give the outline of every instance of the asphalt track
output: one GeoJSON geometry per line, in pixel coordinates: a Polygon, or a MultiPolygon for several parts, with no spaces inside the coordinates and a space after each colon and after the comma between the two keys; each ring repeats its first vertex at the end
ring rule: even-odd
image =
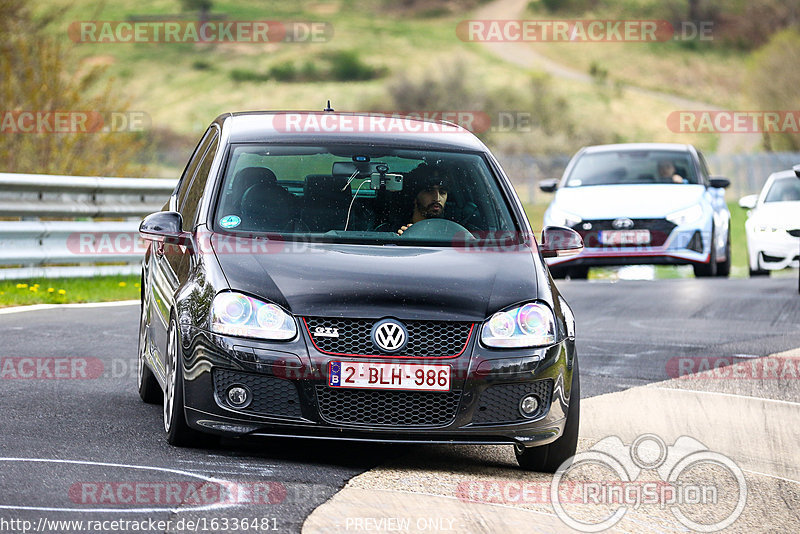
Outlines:
{"type": "MultiPolygon", "coordinates": [[[[49,308],[0,314],[0,531],[92,532],[254,532],[251,523],[256,519],[260,532],[388,531],[410,525],[405,531],[537,531],[566,529],[549,504],[525,502],[477,502],[462,497],[463,485],[488,480],[525,480],[549,484],[550,477],[517,472],[509,447],[390,446],[296,440],[227,441],[214,448],[174,449],[163,440],[160,407],[141,404],[135,391],[137,305],[49,308]],[[210,488],[227,488],[226,500],[190,492],[210,488]],[[80,526],[50,523],[70,520],[84,521],[80,526]]],[[[728,531],[800,531],[800,464],[796,444],[800,438],[800,388],[791,366],[780,365],[782,376],[746,376],[738,374],[679,376],[718,365],[743,364],[800,346],[800,302],[793,278],[743,280],[691,279],[612,283],[562,282],[558,284],[576,313],[584,401],[580,450],[586,450],[609,434],[628,444],[644,433],[654,433],[669,445],[685,434],[735,461],[745,473],[750,491],[743,515],[728,531]]],[[[669,512],[641,508],[614,527],[627,531],[686,531],[669,512]]]]}

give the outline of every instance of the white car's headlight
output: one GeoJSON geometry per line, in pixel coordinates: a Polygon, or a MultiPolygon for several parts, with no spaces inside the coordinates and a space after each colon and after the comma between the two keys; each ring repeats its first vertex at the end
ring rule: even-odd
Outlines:
{"type": "Polygon", "coordinates": [[[703,214],[703,208],[699,203],[694,205],[677,211],[667,215],[666,219],[679,226],[696,222],[702,218],[703,214]]]}
{"type": "Polygon", "coordinates": [[[211,312],[211,330],[217,333],[229,335],[272,340],[288,340],[294,338],[297,332],[295,320],[278,306],[271,303],[266,303],[236,292],[224,292],[218,294],[213,300],[211,312]]]}
{"type": "Polygon", "coordinates": [[[481,335],[482,342],[489,347],[508,348],[545,346],[554,344],[556,340],[556,330],[554,312],[547,306],[540,303],[528,303],[521,306],[497,312],[490,317],[483,325],[481,335]]]}
{"type": "Polygon", "coordinates": [[[558,208],[551,206],[548,211],[548,225],[573,227],[583,221],[580,216],[566,212],[558,208]]]}

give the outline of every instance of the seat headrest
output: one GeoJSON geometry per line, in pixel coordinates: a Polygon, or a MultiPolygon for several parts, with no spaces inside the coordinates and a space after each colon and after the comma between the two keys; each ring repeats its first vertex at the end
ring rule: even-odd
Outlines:
{"type": "Polygon", "coordinates": [[[349,198],[352,194],[346,177],[335,177],[328,175],[307,175],[305,183],[305,189],[304,196],[311,198],[328,198],[345,197],[349,198]]]}
{"type": "Polygon", "coordinates": [[[265,167],[247,167],[238,171],[233,181],[235,186],[239,191],[243,192],[253,185],[260,183],[277,184],[277,178],[273,171],[265,167]]]}

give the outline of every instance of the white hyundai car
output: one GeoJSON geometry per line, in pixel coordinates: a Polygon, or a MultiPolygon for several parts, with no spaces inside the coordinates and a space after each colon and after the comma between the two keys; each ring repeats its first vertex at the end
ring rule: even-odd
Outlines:
{"type": "Polygon", "coordinates": [[[739,203],[742,208],[748,209],[748,217],[745,224],[750,272],[751,276],[768,275],[770,271],[800,266],[799,252],[800,248],[800,238],[792,236],[790,232],[800,229],[800,181],[790,169],[771,174],[759,194],[743,197],[739,203]]]}
{"type": "Polygon", "coordinates": [[[585,247],[582,253],[569,258],[551,258],[547,260],[553,277],[586,278],[590,267],[641,264],[693,265],[695,276],[728,276],[731,264],[730,239],[730,213],[724,200],[724,189],[730,185],[729,179],[711,176],[701,153],[692,145],[659,143],[606,145],[583,148],[572,158],[560,180],[540,181],[540,189],[556,194],[544,216],[544,226],[564,226],[574,229],[583,237],[585,247]]]}

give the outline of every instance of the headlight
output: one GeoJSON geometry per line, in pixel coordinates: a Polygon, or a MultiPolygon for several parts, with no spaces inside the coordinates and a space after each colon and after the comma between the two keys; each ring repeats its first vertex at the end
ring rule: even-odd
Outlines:
{"type": "Polygon", "coordinates": [[[677,211],[667,215],[666,219],[679,226],[696,222],[703,217],[703,210],[701,204],[696,204],[694,205],[677,211]]]}
{"type": "Polygon", "coordinates": [[[296,324],[292,316],[283,311],[279,306],[271,303],[266,303],[236,292],[224,292],[218,294],[214,299],[211,312],[211,330],[217,333],[229,335],[272,340],[288,340],[294,338],[297,332],[296,324]]]}
{"type": "Polygon", "coordinates": [[[548,210],[548,217],[549,221],[547,225],[572,227],[582,222],[582,218],[580,216],[566,212],[558,208],[551,206],[548,210]]]}
{"type": "Polygon", "coordinates": [[[492,315],[484,324],[482,328],[481,339],[484,344],[491,347],[509,348],[545,346],[554,344],[556,339],[555,317],[552,311],[548,306],[538,303],[529,303],[512,309],[500,311],[492,315]]]}

